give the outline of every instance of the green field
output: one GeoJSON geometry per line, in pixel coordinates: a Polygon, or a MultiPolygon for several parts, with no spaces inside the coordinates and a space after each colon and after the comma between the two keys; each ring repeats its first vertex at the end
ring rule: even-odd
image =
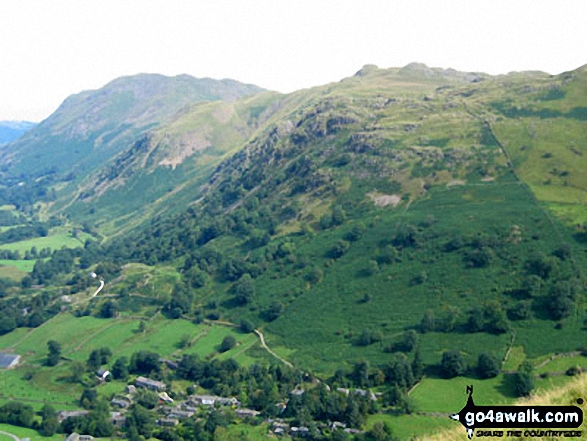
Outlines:
{"type": "Polygon", "coordinates": [[[56,234],[51,234],[45,237],[41,237],[0,245],[0,249],[4,249],[21,252],[23,254],[34,246],[39,250],[43,248],[50,248],[53,250],[57,250],[63,248],[76,248],[84,245],[84,237],[75,238],[70,235],[72,234],[64,233],[58,233],[56,234]]]}
{"type": "MultiPolygon", "coordinates": [[[[178,358],[183,354],[198,354],[201,358],[217,357],[224,359],[234,357],[245,365],[255,362],[246,352],[259,341],[254,334],[243,334],[230,327],[215,325],[197,325],[184,320],[169,320],[159,317],[147,323],[144,333],[137,332],[138,320],[123,318],[115,320],[106,320],[89,317],[77,318],[67,313],[56,316],[37,329],[27,329],[21,328],[0,337],[0,350],[6,350],[20,354],[23,360],[17,368],[0,372],[0,401],[9,398],[25,401],[37,408],[42,407],[42,402],[49,402],[60,408],[74,408],[83,389],[80,384],[70,382],[70,359],[85,362],[93,349],[104,347],[110,348],[113,354],[112,363],[120,356],[130,356],[139,350],[153,351],[163,357],[178,358]],[[61,343],[63,360],[57,367],[51,368],[42,366],[47,355],[47,343],[50,339],[61,343]],[[237,341],[237,346],[221,355],[218,351],[222,339],[228,335],[233,335],[237,341]],[[180,343],[185,334],[191,337],[190,347],[181,348],[180,343]],[[31,378],[25,379],[28,374],[31,378]]],[[[124,384],[119,382],[111,382],[100,387],[101,394],[108,395],[123,392],[124,384]]]]}
{"type": "MultiPolygon", "coordinates": [[[[0,431],[8,432],[15,435],[21,439],[26,438],[30,439],[32,441],[62,441],[65,437],[61,434],[56,434],[50,437],[41,436],[36,430],[24,428],[7,424],[0,424],[0,431]]],[[[0,440],[5,441],[12,441],[12,438],[0,434],[0,440]]]]}
{"type": "Polygon", "coordinates": [[[65,312],[55,317],[38,328],[27,330],[22,328],[0,337],[0,349],[8,349],[23,356],[27,363],[42,363],[47,353],[47,342],[52,339],[61,343],[63,357],[75,360],[86,360],[92,350],[101,347],[110,347],[115,357],[130,356],[139,349],[153,351],[165,357],[179,356],[183,353],[194,353],[203,357],[217,353],[224,336],[232,335],[236,338],[238,346],[220,356],[224,359],[231,356],[231,353],[238,353],[246,358],[242,351],[254,345],[257,338],[252,334],[243,334],[230,327],[215,325],[196,325],[186,320],[169,320],[159,317],[147,323],[145,331],[141,333],[137,331],[139,320],[124,318],[113,320],[106,320],[93,317],[77,318],[65,312]],[[180,342],[185,334],[192,339],[190,346],[183,349],[179,347],[180,342]]]}
{"type": "Polygon", "coordinates": [[[368,417],[366,428],[370,429],[375,423],[380,422],[389,425],[393,434],[402,440],[407,440],[437,432],[437,431],[454,427],[454,422],[445,416],[439,416],[435,417],[413,414],[415,415],[402,415],[380,414],[376,414],[368,417]]]}
{"type": "Polygon", "coordinates": [[[0,277],[8,278],[14,280],[19,281],[27,275],[25,274],[33,270],[35,262],[34,260],[0,260],[0,277]]]}

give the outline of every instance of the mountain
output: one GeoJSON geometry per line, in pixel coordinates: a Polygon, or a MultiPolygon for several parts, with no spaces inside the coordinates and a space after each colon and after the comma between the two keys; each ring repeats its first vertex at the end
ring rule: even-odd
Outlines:
{"type": "Polygon", "coordinates": [[[0,121],[0,146],[12,142],[17,139],[25,133],[36,125],[36,123],[24,121],[0,121]]]}
{"type": "MultiPolygon", "coordinates": [[[[234,151],[200,177],[201,186],[185,197],[191,208],[175,216],[152,219],[147,229],[113,242],[108,253],[116,260],[177,267],[195,303],[215,305],[207,309],[187,307],[191,314],[211,315],[237,322],[244,317],[266,330],[272,343],[303,365],[324,373],[333,373],[342,361],[366,359],[382,364],[400,334],[411,329],[419,330],[423,361],[431,365],[439,362],[439,351],[453,348],[467,353],[472,362],[483,350],[505,355],[513,334],[531,359],[551,352],[577,350],[583,324],[582,294],[584,285],[585,237],[576,224],[586,219],[583,200],[587,187],[582,170],[585,166],[585,73],[580,70],[555,76],[539,73],[493,76],[439,69],[413,64],[397,70],[367,67],[343,81],[285,96],[265,95],[277,111],[265,121],[234,151]],[[561,319],[565,323],[548,345],[535,337],[561,319]]],[[[172,159],[166,153],[152,163],[173,172],[172,159]]]]}
{"type": "Polygon", "coordinates": [[[145,132],[156,127],[169,120],[184,107],[198,101],[231,100],[261,91],[258,87],[229,80],[198,79],[187,75],[172,77],[149,74],[140,74],[114,80],[98,90],[81,92],[66,99],[54,113],[17,141],[3,148],[1,152],[3,163],[8,164],[12,173],[38,177],[49,173],[75,181],[81,180],[86,174],[101,167],[104,163],[134,142],[145,132]]]}
{"type": "MultiPolygon", "coordinates": [[[[533,386],[550,389],[566,377],[586,365],[584,355],[586,264],[587,71],[583,68],[553,76],[540,72],[517,72],[502,76],[435,68],[413,62],[402,68],[381,69],[370,64],[344,80],[288,94],[263,91],[238,98],[187,103],[151,127],[138,122],[149,99],[127,113],[132,129],[114,143],[92,141],[95,151],[108,144],[112,150],[101,163],[89,165],[70,157],[70,170],[85,170],[85,174],[47,183],[56,196],[45,205],[54,222],[66,219],[76,226],[89,222],[105,239],[84,241],[84,247],[43,252],[19,286],[5,282],[6,299],[0,299],[0,343],[24,353],[36,367],[44,360],[48,338],[62,341],[65,354],[58,369],[44,368],[52,379],[63,378],[64,367],[87,359],[98,344],[131,361],[133,373],[151,375],[171,383],[180,398],[185,384],[196,384],[208,393],[238,396],[244,405],[274,417],[277,403],[287,403],[283,416],[293,425],[339,422],[375,432],[375,419],[389,421],[404,440],[444,424],[430,414],[457,412],[463,406],[464,385],[474,384],[479,404],[510,402],[533,386]],[[372,403],[365,390],[382,391],[380,414],[372,403]],[[43,324],[42,330],[23,340],[20,328],[43,324]],[[89,270],[105,281],[97,296],[89,270]],[[142,358],[154,359],[152,368],[141,370],[142,358]],[[168,368],[159,369],[159,356],[165,357],[168,368]]],[[[60,134],[98,133],[92,124],[80,125],[66,105],[53,129],[60,134]]],[[[63,400],[78,399],[88,382],[70,379],[63,400]]],[[[23,171],[21,162],[32,150],[14,150],[7,173],[23,171]]],[[[123,390],[126,383],[117,380],[96,392],[104,397],[123,390]]],[[[14,378],[43,390],[47,379],[14,378]]],[[[42,172],[33,155],[29,156],[31,171],[42,172]]],[[[379,434],[364,435],[376,439],[389,438],[378,425],[379,434]]],[[[28,232],[11,227],[5,237],[28,232]]],[[[197,429],[182,422],[178,433],[197,429]]]]}

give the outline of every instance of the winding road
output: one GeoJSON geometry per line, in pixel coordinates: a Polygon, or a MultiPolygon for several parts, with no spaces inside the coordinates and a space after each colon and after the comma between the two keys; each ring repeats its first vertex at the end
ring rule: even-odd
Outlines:
{"type": "Polygon", "coordinates": [[[94,297],[104,288],[104,284],[105,284],[104,280],[100,279],[100,285],[93,295],[92,297],[94,297]]]}

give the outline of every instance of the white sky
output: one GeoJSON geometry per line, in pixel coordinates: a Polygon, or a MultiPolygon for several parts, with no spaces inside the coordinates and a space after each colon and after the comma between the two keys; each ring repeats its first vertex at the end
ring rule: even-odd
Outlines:
{"type": "Polygon", "coordinates": [[[353,74],[365,64],[371,63],[383,67],[399,67],[415,60],[436,67],[450,67],[467,71],[482,71],[495,74],[518,70],[541,70],[555,74],[587,64],[587,1],[497,0],[408,0],[402,1],[258,0],[140,0],[0,0],[0,120],[21,119],[36,121],[46,118],[69,94],[100,87],[116,77],[144,72],[172,75],[187,73],[197,77],[230,78],[284,92],[340,80],[353,74]]]}

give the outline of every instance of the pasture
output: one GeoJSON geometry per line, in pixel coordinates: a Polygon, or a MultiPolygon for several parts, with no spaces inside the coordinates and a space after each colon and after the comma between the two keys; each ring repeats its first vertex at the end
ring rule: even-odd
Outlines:
{"type": "MultiPolygon", "coordinates": [[[[169,320],[159,316],[147,322],[144,332],[138,332],[139,320],[127,318],[105,320],[92,317],[75,317],[68,313],[62,313],[35,329],[20,328],[11,333],[0,336],[0,349],[20,354],[23,359],[20,365],[15,369],[0,371],[0,402],[7,399],[21,400],[39,409],[45,401],[61,408],[75,408],[83,387],[77,383],[71,383],[71,361],[85,362],[93,349],[109,347],[113,354],[110,365],[120,356],[130,357],[137,350],[153,351],[166,358],[178,359],[184,354],[196,354],[202,358],[218,357],[224,359],[233,357],[246,366],[256,361],[247,352],[259,343],[255,334],[243,334],[230,327],[206,324],[197,325],[185,320],[169,320]],[[58,366],[50,368],[43,365],[47,355],[47,343],[50,339],[57,341],[62,345],[62,360],[58,366]],[[229,335],[235,336],[237,346],[220,355],[219,348],[223,338],[229,335]],[[186,335],[190,339],[187,345],[181,344],[186,335]]],[[[112,381],[99,387],[100,393],[108,396],[122,392],[125,384],[112,381]]]]}

